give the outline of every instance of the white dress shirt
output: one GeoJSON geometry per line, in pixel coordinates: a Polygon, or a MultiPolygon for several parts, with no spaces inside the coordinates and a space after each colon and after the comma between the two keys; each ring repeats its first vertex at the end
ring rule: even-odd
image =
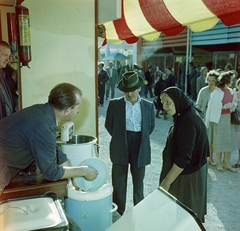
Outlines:
{"type": "Polygon", "coordinates": [[[124,95],[124,99],[126,103],[126,129],[127,131],[140,132],[141,130],[141,124],[142,118],[140,102],[141,102],[141,99],[138,95],[138,101],[133,105],[127,100],[125,96],[124,95]]]}

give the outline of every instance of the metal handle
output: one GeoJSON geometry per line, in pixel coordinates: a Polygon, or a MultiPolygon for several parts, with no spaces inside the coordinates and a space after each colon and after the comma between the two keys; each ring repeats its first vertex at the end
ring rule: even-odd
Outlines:
{"type": "Polygon", "coordinates": [[[99,144],[95,143],[93,148],[94,148],[96,156],[97,157],[99,157],[98,148],[100,148],[99,144]]]}
{"type": "Polygon", "coordinates": [[[115,212],[118,208],[118,206],[114,203],[112,203],[113,207],[110,211],[109,213],[111,213],[115,212]]]}

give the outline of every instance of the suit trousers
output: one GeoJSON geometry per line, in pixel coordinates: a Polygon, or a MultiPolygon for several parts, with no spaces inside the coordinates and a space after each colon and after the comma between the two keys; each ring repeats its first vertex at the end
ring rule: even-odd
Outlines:
{"type": "Polygon", "coordinates": [[[144,199],[144,193],[143,195],[144,187],[143,182],[145,174],[145,166],[138,168],[138,155],[141,137],[141,132],[127,132],[128,154],[128,164],[124,165],[125,164],[117,164],[113,163],[112,170],[112,178],[113,190],[113,202],[118,205],[118,211],[121,216],[124,213],[126,205],[127,184],[129,163],[130,165],[130,171],[132,176],[133,190],[133,201],[134,205],[138,204],[142,200],[144,199]]]}
{"type": "Polygon", "coordinates": [[[104,103],[105,88],[105,82],[103,85],[99,86],[98,91],[98,92],[100,99],[100,104],[103,105],[104,103]]]}
{"type": "Polygon", "coordinates": [[[109,96],[110,88],[111,90],[111,98],[112,100],[115,96],[115,80],[114,82],[113,78],[110,77],[108,81],[106,83],[106,100],[109,96]]]}

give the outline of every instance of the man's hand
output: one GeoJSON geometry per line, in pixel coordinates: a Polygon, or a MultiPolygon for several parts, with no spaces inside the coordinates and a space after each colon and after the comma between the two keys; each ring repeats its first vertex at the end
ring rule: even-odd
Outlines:
{"type": "Polygon", "coordinates": [[[98,173],[97,170],[91,167],[87,166],[82,166],[85,168],[85,172],[83,177],[87,180],[90,181],[92,181],[97,178],[98,173]]]}
{"type": "Polygon", "coordinates": [[[64,172],[64,174],[61,179],[66,179],[78,177],[83,177],[87,180],[90,181],[95,180],[98,174],[97,170],[91,167],[87,166],[77,166],[73,167],[69,166],[63,166],[64,172]]]}

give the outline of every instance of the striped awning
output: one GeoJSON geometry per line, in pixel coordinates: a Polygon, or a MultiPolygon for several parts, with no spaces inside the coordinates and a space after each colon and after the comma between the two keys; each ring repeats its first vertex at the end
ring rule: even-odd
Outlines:
{"type": "Polygon", "coordinates": [[[122,18],[108,22],[103,24],[105,40],[105,43],[121,43],[123,39],[129,44],[137,42],[140,37],[148,41],[152,41],[158,38],[161,32],[168,36],[173,36],[179,34],[188,26],[193,32],[198,32],[210,29],[216,25],[220,19],[224,25],[228,26],[240,23],[240,0],[122,0],[122,18]]]}

